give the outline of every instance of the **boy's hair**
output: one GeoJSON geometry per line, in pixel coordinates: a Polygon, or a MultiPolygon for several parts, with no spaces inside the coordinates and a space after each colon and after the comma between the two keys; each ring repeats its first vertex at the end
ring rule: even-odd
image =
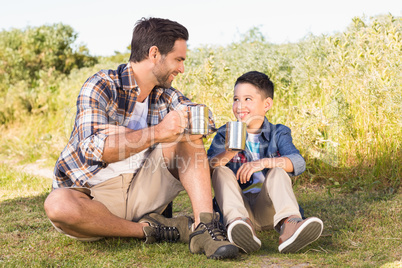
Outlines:
{"type": "Polygon", "coordinates": [[[155,18],[142,18],[141,20],[137,21],[133,31],[131,46],[130,62],[139,62],[147,58],[150,47],[154,46],[158,47],[161,55],[167,55],[173,48],[176,40],[181,39],[187,41],[189,36],[187,29],[182,25],[174,21],[171,21],[167,19],[155,18]]]}
{"type": "Polygon", "coordinates": [[[264,98],[268,98],[269,96],[272,100],[274,97],[274,85],[273,83],[266,74],[256,71],[251,71],[242,75],[236,80],[235,85],[242,83],[248,83],[253,85],[258,88],[261,94],[264,98]]]}

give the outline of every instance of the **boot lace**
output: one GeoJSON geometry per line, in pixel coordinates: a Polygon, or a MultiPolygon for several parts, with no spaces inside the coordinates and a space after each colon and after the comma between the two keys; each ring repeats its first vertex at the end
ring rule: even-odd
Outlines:
{"type": "Polygon", "coordinates": [[[224,227],[220,222],[215,219],[214,219],[209,223],[203,223],[211,237],[215,240],[218,241],[226,241],[227,239],[225,232],[224,227]]]}
{"type": "Polygon", "coordinates": [[[154,226],[155,232],[154,236],[157,241],[177,242],[179,240],[180,236],[180,234],[177,228],[175,227],[168,226],[162,225],[156,225],[158,226],[154,226]]]}

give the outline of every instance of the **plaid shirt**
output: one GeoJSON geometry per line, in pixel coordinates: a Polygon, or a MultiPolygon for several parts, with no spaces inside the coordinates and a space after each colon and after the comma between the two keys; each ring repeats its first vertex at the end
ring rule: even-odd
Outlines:
{"type": "MultiPolygon", "coordinates": [[[[74,127],[67,145],[61,153],[56,163],[54,171],[55,177],[53,181],[53,188],[72,187],[90,187],[88,181],[95,174],[105,167],[106,163],[103,160],[103,153],[105,142],[107,135],[98,132],[94,130],[94,126],[105,124],[114,124],[127,127],[133,112],[140,90],[135,81],[130,63],[118,66],[117,70],[102,70],[91,77],[85,82],[78,96],[77,103],[77,112],[74,127]]],[[[149,96],[147,123],[149,127],[158,124],[166,116],[168,112],[178,109],[192,102],[180,92],[173,88],[164,89],[160,88],[154,88],[149,96]]],[[[213,124],[213,120],[209,123],[213,124]]]]}

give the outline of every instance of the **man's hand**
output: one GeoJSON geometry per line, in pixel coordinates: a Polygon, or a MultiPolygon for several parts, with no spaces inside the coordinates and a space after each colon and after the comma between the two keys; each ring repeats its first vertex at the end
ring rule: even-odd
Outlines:
{"type": "Polygon", "coordinates": [[[167,114],[159,124],[155,126],[155,137],[157,141],[163,143],[167,143],[185,141],[193,141],[202,138],[202,135],[192,135],[185,133],[185,129],[187,128],[188,124],[188,113],[184,110],[175,110],[177,111],[172,111],[167,114]]]}
{"type": "Polygon", "coordinates": [[[238,170],[236,175],[237,179],[238,180],[243,184],[249,181],[253,173],[263,170],[265,168],[264,166],[263,159],[261,159],[256,161],[250,162],[248,162],[242,165],[238,170]]]}

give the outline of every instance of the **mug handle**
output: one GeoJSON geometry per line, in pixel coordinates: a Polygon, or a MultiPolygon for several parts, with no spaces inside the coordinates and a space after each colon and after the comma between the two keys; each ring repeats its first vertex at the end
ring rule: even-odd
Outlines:
{"type": "Polygon", "coordinates": [[[210,126],[207,128],[209,129],[208,134],[209,135],[219,130],[217,129],[219,128],[217,128],[210,126]]]}
{"type": "Polygon", "coordinates": [[[190,123],[190,118],[189,114],[190,112],[190,108],[187,104],[186,109],[187,107],[186,112],[188,113],[187,120],[187,125],[184,129],[184,133],[186,133],[191,134],[190,127],[189,129],[190,123]]]}

